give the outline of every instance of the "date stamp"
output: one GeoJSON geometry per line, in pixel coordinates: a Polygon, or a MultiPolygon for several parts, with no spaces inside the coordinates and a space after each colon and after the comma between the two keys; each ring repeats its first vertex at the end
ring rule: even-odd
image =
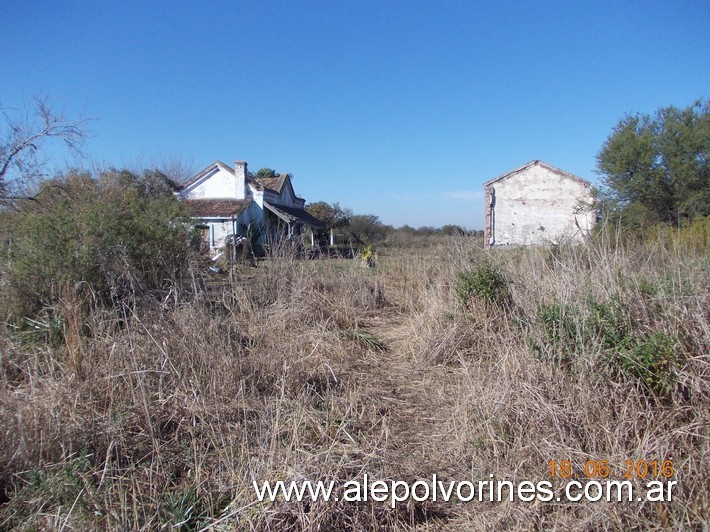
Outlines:
{"type": "Polygon", "coordinates": [[[579,478],[581,474],[587,478],[619,478],[630,479],[660,478],[671,479],[675,474],[672,460],[668,459],[664,460],[625,460],[623,466],[614,466],[607,460],[602,459],[598,460],[591,459],[586,461],[581,471],[576,470],[570,460],[549,460],[550,472],[550,478],[558,477],[562,479],[579,478]]]}

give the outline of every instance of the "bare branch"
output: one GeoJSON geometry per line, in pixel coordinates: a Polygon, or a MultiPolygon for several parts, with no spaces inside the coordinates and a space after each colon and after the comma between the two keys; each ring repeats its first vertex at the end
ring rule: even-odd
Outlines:
{"type": "Polygon", "coordinates": [[[87,135],[84,130],[85,120],[69,121],[64,116],[53,111],[44,99],[35,98],[33,114],[20,121],[6,112],[3,112],[0,127],[0,198],[22,191],[43,177],[43,171],[48,161],[42,155],[46,150],[46,144],[53,142],[62,144],[75,155],[83,156],[82,147],[87,135]]]}

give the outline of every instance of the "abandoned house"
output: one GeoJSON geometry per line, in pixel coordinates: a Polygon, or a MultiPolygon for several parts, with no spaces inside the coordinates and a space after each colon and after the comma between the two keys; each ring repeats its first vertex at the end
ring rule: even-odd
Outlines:
{"type": "Polygon", "coordinates": [[[485,213],[485,241],[487,246],[517,246],[547,244],[583,240],[596,223],[596,214],[592,206],[593,196],[590,182],[538,160],[534,160],[514,170],[484,183],[485,213]]]}
{"type": "Polygon", "coordinates": [[[304,210],[305,200],[295,195],[290,175],[282,174],[275,178],[255,179],[249,175],[246,161],[236,161],[233,169],[219,160],[201,171],[178,188],[177,196],[184,201],[202,234],[203,241],[213,256],[224,246],[229,235],[246,236],[249,231],[263,243],[275,238],[303,239],[308,228],[314,230],[322,227],[322,223],[304,210]]]}

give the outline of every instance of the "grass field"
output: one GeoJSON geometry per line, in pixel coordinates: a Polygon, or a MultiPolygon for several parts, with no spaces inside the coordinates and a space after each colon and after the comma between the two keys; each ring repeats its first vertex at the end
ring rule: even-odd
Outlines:
{"type": "MultiPolygon", "coordinates": [[[[5,496],[0,507],[0,529],[68,529],[369,530],[534,530],[704,529],[710,517],[709,481],[710,373],[710,258],[705,247],[664,239],[627,247],[599,241],[588,246],[486,251],[472,239],[453,237],[422,240],[409,247],[380,250],[376,268],[362,268],[356,260],[298,260],[282,255],[209,278],[197,267],[183,289],[115,311],[90,307],[67,295],[57,323],[39,322],[27,331],[11,331],[0,339],[2,374],[0,384],[0,480],[5,496]],[[435,475],[445,481],[504,479],[514,482],[550,480],[559,489],[563,479],[551,477],[551,461],[569,460],[572,471],[582,473],[588,461],[608,460],[612,478],[623,480],[626,460],[672,460],[677,485],[671,502],[405,502],[392,509],[387,502],[257,502],[252,481],[334,480],[339,487],[366,474],[372,479],[414,481],[435,475]]],[[[648,479],[632,479],[639,487],[648,479]]]]}

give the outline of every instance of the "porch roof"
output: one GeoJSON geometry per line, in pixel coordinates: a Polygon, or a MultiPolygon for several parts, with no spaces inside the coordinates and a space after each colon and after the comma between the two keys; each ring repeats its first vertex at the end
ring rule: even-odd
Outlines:
{"type": "Polygon", "coordinates": [[[297,222],[303,223],[315,228],[323,228],[325,225],[319,220],[306,211],[301,209],[279,205],[274,205],[264,201],[264,207],[273,213],[282,220],[289,224],[297,222]]]}

